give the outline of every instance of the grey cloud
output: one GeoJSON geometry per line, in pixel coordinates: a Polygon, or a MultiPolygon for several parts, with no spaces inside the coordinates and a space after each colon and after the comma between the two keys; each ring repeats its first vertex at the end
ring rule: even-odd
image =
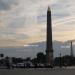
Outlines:
{"type": "Polygon", "coordinates": [[[25,34],[17,34],[15,33],[15,29],[11,30],[13,29],[8,29],[6,30],[0,31],[0,37],[3,38],[7,38],[5,39],[10,38],[14,38],[20,40],[20,39],[24,39],[29,38],[29,36],[25,34]]]}
{"type": "Polygon", "coordinates": [[[0,0],[0,10],[9,10],[11,7],[11,5],[16,5],[17,3],[17,1],[15,0],[0,0]]]}
{"type": "MultiPolygon", "coordinates": [[[[57,1],[57,2],[50,5],[52,12],[52,18],[53,20],[60,19],[65,17],[69,17],[70,16],[70,12],[68,12],[68,7],[66,7],[70,4],[67,4],[67,1],[69,0],[66,0],[66,4],[64,4],[65,0],[64,2],[61,1],[57,1]]],[[[37,22],[40,23],[46,22],[46,14],[47,14],[46,10],[47,8],[44,9],[43,7],[41,10],[41,7],[38,11],[37,22]]]]}
{"type": "MultiPolygon", "coordinates": [[[[70,14],[62,12],[52,12],[52,18],[53,20],[57,19],[61,18],[59,19],[70,16],[70,14]]],[[[43,15],[41,15],[37,16],[37,22],[40,23],[46,22],[47,18],[46,16],[48,15],[45,14],[43,15]]]]}
{"type": "Polygon", "coordinates": [[[12,31],[1,31],[0,34],[8,35],[12,34],[16,34],[12,31]]]}
{"type": "MultiPolygon", "coordinates": [[[[14,35],[17,33],[15,33],[18,28],[22,28],[26,26],[27,24],[28,26],[32,24],[33,26],[34,24],[37,25],[36,22],[37,19],[38,25],[40,25],[39,23],[43,23],[45,24],[40,24],[42,25],[46,24],[47,10],[47,3],[45,6],[45,1],[48,2],[45,0],[40,0],[42,1],[38,0],[18,0],[20,1],[16,0],[0,0],[0,10],[8,10],[10,9],[12,5],[14,5],[18,4],[19,1],[19,5],[18,8],[15,9],[10,12],[9,10],[7,14],[5,11],[6,14],[0,18],[2,19],[8,22],[9,23],[5,23],[8,25],[7,28],[6,28],[2,30],[1,28],[0,33],[1,34],[2,34],[6,36],[9,35],[13,35],[16,37],[14,38],[21,39],[28,38],[28,36],[24,34],[14,35]]],[[[52,14],[52,18],[53,20],[51,21],[55,20],[70,16],[70,12],[67,11],[68,5],[69,7],[73,5],[68,3],[70,2],[74,3],[73,2],[71,2],[75,0],[70,1],[72,0],[57,0],[57,2],[50,5],[51,6],[52,14]]],[[[74,12],[73,8],[72,6],[72,9],[74,12]]]]}
{"type": "Polygon", "coordinates": [[[57,12],[59,13],[54,14],[56,13],[52,14],[53,19],[58,19],[61,18],[59,19],[70,16],[70,14],[62,12],[57,12]]]}
{"type": "Polygon", "coordinates": [[[53,4],[52,3],[51,8],[55,10],[63,8],[63,5],[59,4],[53,4]]]}
{"type": "Polygon", "coordinates": [[[20,28],[24,27],[25,23],[25,20],[27,19],[23,18],[15,18],[17,19],[13,19],[12,22],[9,23],[8,27],[13,28],[20,28]]]}
{"type": "Polygon", "coordinates": [[[39,23],[46,22],[46,15],[39,15],[41,16],[37,16],[37,22],[39,23]]]}
{"type": "Polygon", "coordinates": [[[0,30],[0,38],[14,38],[16,34],[14,29],[12,29],[6,28],[8,29],[4,29],[0,30]]]}
{"type": "Polygon", "coordinates": [[[22,39],[26,39],[27,38],[28,40],[29,36],[25,34],[18,34],[20,35],[16,35],[16,39],[19,39],[17,40],[22,39]]]}

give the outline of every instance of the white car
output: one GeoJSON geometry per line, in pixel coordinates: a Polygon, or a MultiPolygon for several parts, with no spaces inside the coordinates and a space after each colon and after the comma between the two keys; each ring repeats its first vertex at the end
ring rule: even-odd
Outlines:
{"type": "Polygon", "coordinates": [[[24,63],[17,63],[16,66],[18,68],[24,68],[24,63]]]}

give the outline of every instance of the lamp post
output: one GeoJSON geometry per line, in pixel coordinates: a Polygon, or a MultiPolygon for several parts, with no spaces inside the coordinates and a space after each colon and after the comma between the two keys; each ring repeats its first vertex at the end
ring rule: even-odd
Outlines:
{"type": "Polygon", "coordinates": [[[61,57],[61,51],[60,53],[60,66],[59,64],[60,68],[62,68],[61,57]]]}

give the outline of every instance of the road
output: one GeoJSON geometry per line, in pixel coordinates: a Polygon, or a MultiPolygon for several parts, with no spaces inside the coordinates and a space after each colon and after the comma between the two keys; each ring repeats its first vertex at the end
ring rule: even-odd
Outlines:
{"type": "Polygon", "coordinates": [[[61,68],[49,69],[43,69],[45,68],[41,69],[42,68],[38,69],[12,69],[14,70],[10,69],[11,70],[5,69],[0,69],[0,75],[75,75],[75,68],[69,68],[65,69],[67,68],[59,69],[61,68]]]}

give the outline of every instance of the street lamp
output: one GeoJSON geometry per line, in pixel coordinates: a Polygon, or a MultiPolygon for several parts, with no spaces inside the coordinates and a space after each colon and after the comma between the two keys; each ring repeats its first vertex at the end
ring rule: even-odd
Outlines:
{"type": "Polygon", "coordinates": [[[61,57],[61,51],[60,53],[60,57],[59,55],[60,59],[60,68],[62,68],[61,57]]]}

